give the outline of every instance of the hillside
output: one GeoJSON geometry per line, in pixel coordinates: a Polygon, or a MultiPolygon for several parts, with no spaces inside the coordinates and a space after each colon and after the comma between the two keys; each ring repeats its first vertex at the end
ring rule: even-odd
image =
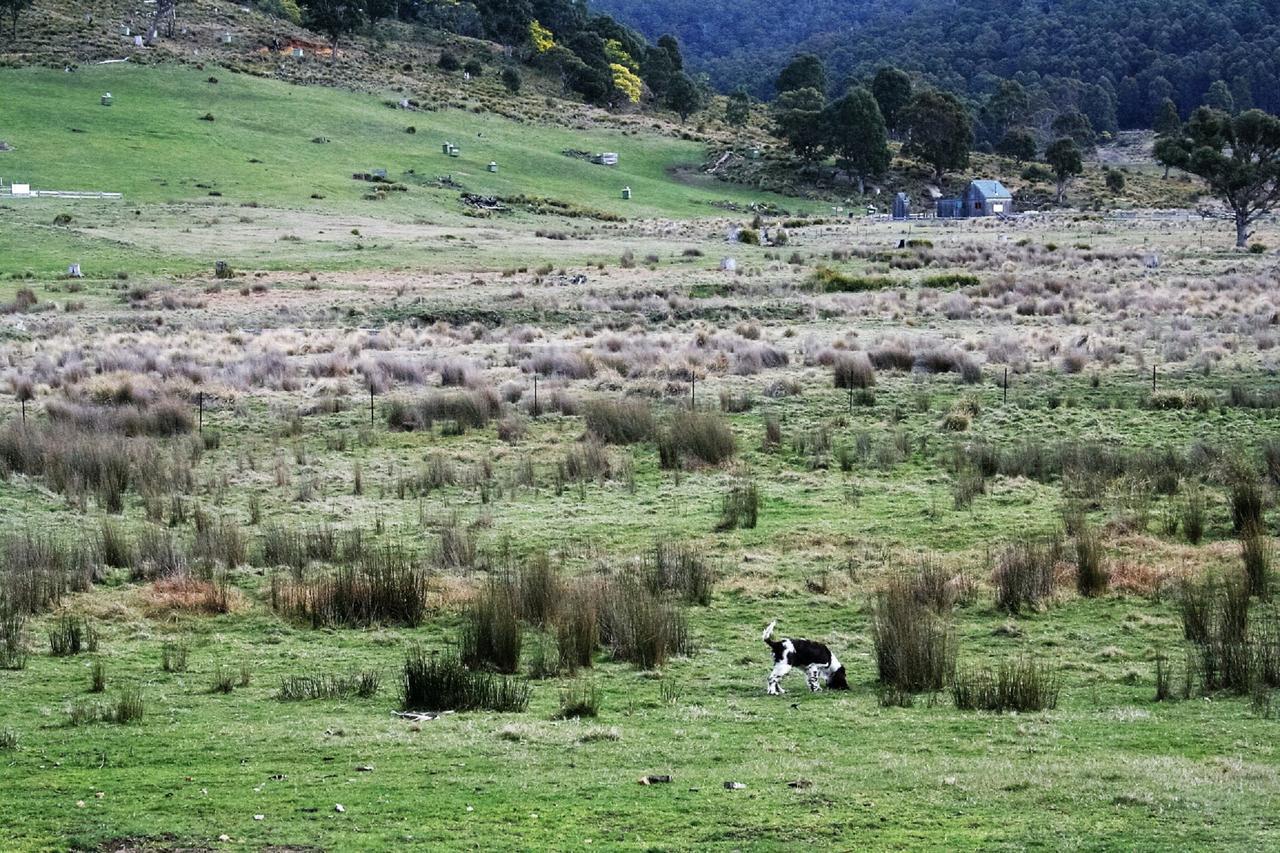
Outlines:
{"type": "Polygon", "coordinates": [[[810,50],[826,58],[833,85],[849,77],[867,77],[881,65],[894,64],[943,87],[976,95],[988,92],[996,78],[1018,78],[1026,85],[1039,82],[1045,90],[1062,89],[1069,98],[1080,88],[1059,83],[1070,79],[1100,86],[1111,100],[1119,127],[1147,126],[1155,106],[1169,94],[1184,112],[1196,106],[1214,80],[1227,80],[1239,104],[1280,111],[1280,4],[1274,0],[1070,0],[1048,3],[995,0],[807,0],[786,5],[760,0],[733,0],[712,4],[681,0],[597,0],[592,4],[651,35],[675,33],[693,65],[724,91],[742,85],[758,97],[770,97],[772,78],[793,52],[810,50]]]}

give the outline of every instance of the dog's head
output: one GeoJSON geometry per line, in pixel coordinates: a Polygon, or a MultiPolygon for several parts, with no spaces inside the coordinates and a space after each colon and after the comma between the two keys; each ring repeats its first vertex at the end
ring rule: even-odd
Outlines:
{"type": "Polygon", "coordinates": [[[832,672],[827,681],[827,686],[829,689],[848,690],[849,686],[846,679],[846,671],[844,667],[840,666],[832,672]]]}

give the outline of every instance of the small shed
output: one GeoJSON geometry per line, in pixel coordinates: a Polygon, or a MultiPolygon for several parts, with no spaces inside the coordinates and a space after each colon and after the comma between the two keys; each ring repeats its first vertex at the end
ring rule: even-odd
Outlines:
{"type": "Polygon", "coordinates": [[[604,152],[593,158],[594,162],[600,165],[615,166],[619,163],[619,157],[617,153],[613,152],[604,152]]]}
{"type": "Polygon", "coordinates": [[[997,216],[1013,213],[1013,195],[997,180],[977,180],[970,183],[963,197],[965,217],[997,216]]]}
{"type": "Polygon", "coordinates": [[[962,199],[954,198],[941,198],[936,201],[936,216],[939,218],[961,218],[964,214],[964,207],[962,199]]]}
{"type": "Polygon", "coordinates": [[[898,192],[895,196],[893,204],[892,215],[893,219],[898,220],[904,220],[909,218],[910,214],[910,200],[905,192],[898,192]]]}

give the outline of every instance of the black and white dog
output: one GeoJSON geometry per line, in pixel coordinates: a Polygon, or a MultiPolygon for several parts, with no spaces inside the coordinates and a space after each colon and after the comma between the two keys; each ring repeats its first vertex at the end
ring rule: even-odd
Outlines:
{"type": "Polygon", "coordinates": [[[842,690],[848,690],[845,668],[825,644],[811,640],[786,638],[779,640],[771,639],[776,625],[776,619],[763,630],[762,639],[771,647],[775,663],[767,682],[767,694],[774,695],[785,693],[780,683],[793,667],[805,668],[809,690],[816,692],[822,688],[824,681],[827,688],[842,690]]]}

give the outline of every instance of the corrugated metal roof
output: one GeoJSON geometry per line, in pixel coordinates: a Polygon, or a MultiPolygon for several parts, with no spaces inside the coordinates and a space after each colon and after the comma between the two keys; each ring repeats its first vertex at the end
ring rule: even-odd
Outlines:
{"type": "Polygon", "coordinates": [[[971,186],[977,189],[980,194],[985,198],[1012,198],[1011,193],[1005,188],[1001,182],[993,180],[978,180],[971,182],[971,186]]]}

